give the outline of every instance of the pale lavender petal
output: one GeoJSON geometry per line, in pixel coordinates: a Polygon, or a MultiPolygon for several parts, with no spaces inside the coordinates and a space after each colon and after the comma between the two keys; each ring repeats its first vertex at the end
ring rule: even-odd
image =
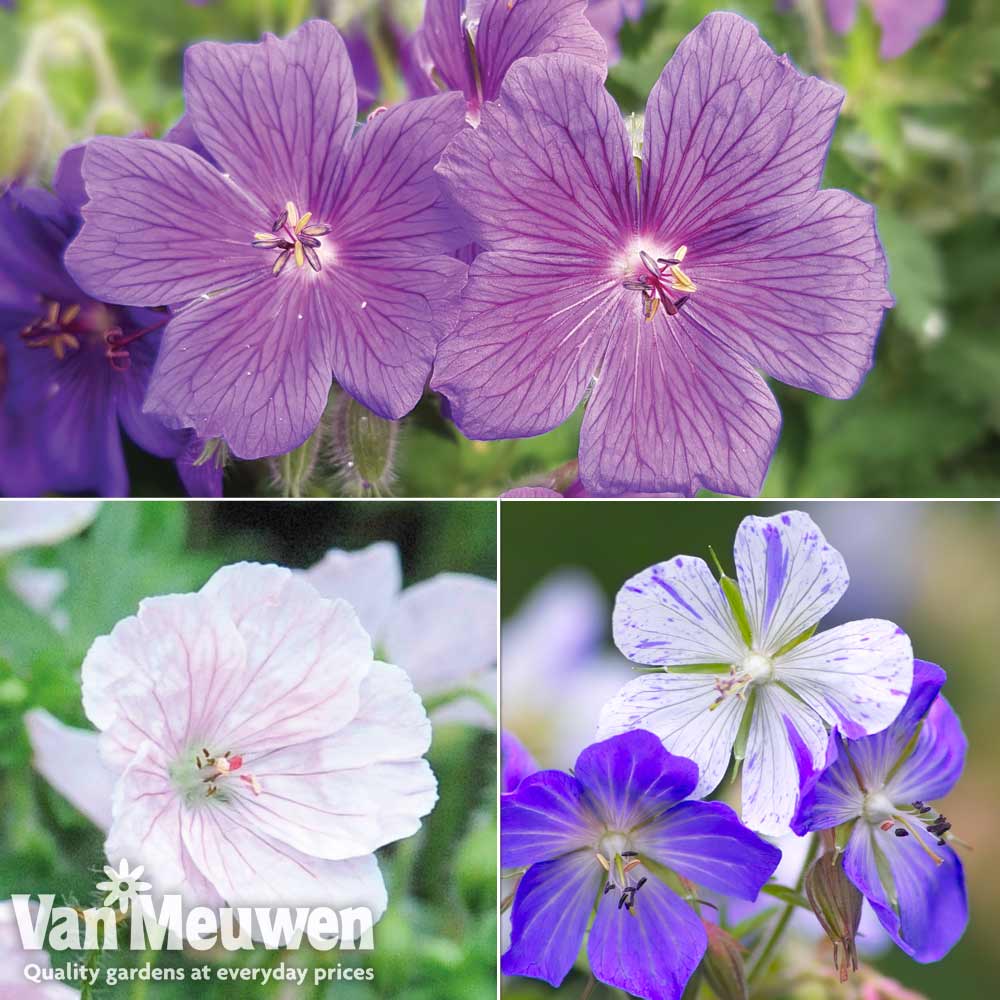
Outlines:
{"type": "Polygon", "coordinates": [[[766,835],[779,836],[788,832],[798,801],[800,766],[796,751],[810,755],[814,769],[825,760],[828,741],[827,731],[820,717],[776,682],[756,687],[756,696],[742,773],[742,801],[741,818],[750,829],[766,835]]]}
{"type": "Polygon", "coordinates": [[[801,204],[725,238],[718,246],[692,249],[684,263],[699,288],[695,297],[705,324],[717,337],[770,375],[792,385],[838,399],[854,395],[872,364],[874,348],[884,310],[894,304],[887,288],[887,265],[875,228],[874,208],[844,191],[819,191],[801,204]]]}
{"type": "Polygon", "coordinates": [[[590,851],[578,851],[557,860],[533,865],[523,877],[517,889],[512,911],[511,946],[501,957],[501,972],[505,975],[529,976],[541,979],[558,987],[575,962],[601,881],[599,867],[590,851]]]}
{"type": "Polygon", "coordinates": [[[354,608],[362,625],[374,641],[379,639],[402,585],[402,571],[398,548],[391,542],[377,542],[362,549],[350,552],[338,549],[330,549],[320,561],[301,574],[324,598],[343,599],[354,608]]]}
{"type": "Polygon", "coordinates": [[[424,19],[417,36],[417,57],[428,77],[437,75],[448,89],[460,91],[469,100],[474,100],[478,92],[463,17],[464,0],[427,0],[424,19]]]}
{"type": "Polygon", "coordinates": [[[883,730],[898,716],[907,700],[913,677],[913,654],[909,637],[892,622],[870,619],[846,624],[820,633],[778,658],[775,664],[775,677],[832,726],[837,726],[846,737],[854,739],[883,730]]]}
{"type": "Polygon", "coordinates": [[[711,13],[681,42],[650,95],[646,110],[641,214],[651,237],[676,249],[682,243],[690,248],[684,269],[697,284],[699,262],[761,222],[816,194],[842,95],[840,89],[818,79],[801,76],[785,56],[778,57],[760,37],[755,25],[735,14],[711,13]]]}
{"type": "Polygon", "coordinates": [[[501,499],[552,499],[554,498],[563,499],[563,495],[554,490],[543,487],[519,487],[508,490],[501,494],[501,499]]]}
{"type": "Polygon", "coordinates": [[[603,75],[607,70],[608,52],[605,42],[586,16],[587,0],[520,0],[512,5],[506,0],[491,0],[484,4],[475,38],[476,53],[480,68],[483,100],[491,101],[498,97],[506,74],[518,59],[550,53],[571,57],[593,66],[603,75]]]}
{"type": "Polygon", "coordinates": [[[668,667],[701,664],[738,664],[748,653],[732,611],[720,586],[703,559],[689,556],[677,556],[669,561],[657,564],[630,578],[618,592],[613,613],[613,634],[616,645],[630,660],[647,665],[668,667]]]}
{"type": "Polygon", "coordinates": [[[826,0],[827,11],[833,30],[841,34],[847,33],[853,25],[857,14],[858,0],[826,0]]]}
{"type": "Polygon", "coordinates": [[[654,997],[658,1000],[679,1000],[690,977],[699,963],[706,947],[706,935],[701,922],[692,909],[656,877],[650,877],[636,897],[634,910],[619,909],[617,893],[610,893],[599,898],[597,912],[588,940],[588,955],[592,972],[601,981],[638,997],[654,997]]]}
{"type": "Polygon", "coordinates": [[[630,303],[623,303],[610,331],[603,367],[587,409],[581,433],[580,470],[584,486],[593,493],[674,492],[686,495],[699,488],[740,495],[755,495],[760,491],[778,435],[781,415],[769,388],[754,368],[714,337],[694,296],[688,309],[653,331],[643,316],[641,296],[633,294],[630,303]]]}
{"type": "Polygon", "coordinates": [[[236,457],[251,459],[284,453],[300,445],[315,429],[326,406],[332,379],[331,348],[327,338],[326,302],[318,287],[322,275],[312,275],[294,275],[273,279],[266,271],[256,284],[216,297],[200,298],[176,314],[168,325],[152,377],[144,408],[174,425],[192,427],[201,439],[223,437],[236,457]]]}
{"type": "Polygon", "coordinates": [[[822,533],[809,516],[799,511],[790,511],[770,518],[750,516],[741,521],[734,544],[734,557],[739,584],[758,652],[770,656],[821,620],[836,604],[848,586],[849,576],[841,554],[827,543],[822,533]]]}
{"type": "Polygon", "coordinates": [[[101,137],[87,143],[83,172],[90,200],[83,210],[84,226],[65,254],[66,266],[80,286],[102,300],[131,305],[160,305],[179,302],[253,278],[267,277],[272,262],[251,245],[253,233],[264,225],[268,212],[191,151],[173,143],[101,137]]]}
{"type": "Polygon", "coordinates": [[[728,768],[732,749],[746,704],[737,697],[726,698],[713,711],[712,706],[718,698],[714,675],[675,673],[645,674],[629,682],[601,709],[596,738],[602,739],[634,729],[644,729],[653,732],[671,753],[692,759],[698,765],[698,782],[692,794],[697,797],[707,795],[721,782],[728,768]]]}
{"type": "MultiPolygon", "coordinates": [[[[449,254],[468,242],[461,215],[445,196],[442,181],[433,171],[449,141],[462,129],[465,121],[462,100],[458,94],[450,93],[404,103],[380,113],[363,126],[351,142],[341,169],[331,170],[315,206],[319,218],[334,229],[328,238],[333,243],[336,263],[362,259],[371,254],[385,255],[391,264],[400,256],[412,253],[449,254]]],[[[396,280],[403,285],[407,279],[404,271],[396,280]]]]}
{"type": "MultiPolygon", "coordinates": [[[[256,195],[274,220],[290,200],[301,213],[316,210],[330,172],[337,170],[357,116],[357,99],[352,66],[341,36],[329,22],[314,20],[306,22],[284,41],[266,34],[260,44],[201,42],[186,50],[184,87],[187,112],[196,133],[225,172],[231,173],[240,186],[256,195]]],[[[264,228],[260,220],[248,233],[264,228]]]]}
{"type": "Polygon", "coordinates": [[[485,104],[479,128],[463,130],[449,146],[437,168],[456,199],[472,217],[470,237],[487,249],[569,255],[576,261],[607,272],[619,262],[628,233],[635,233],[637,209],[636,182],[630,141],[618,106],[604,88],[602,74],[594,68],[564,55],[547,55],[518,62],[505,77],[500,103],[485,104]]]}
{"type": "Polygon", "coordinates": [[[26,714],[25,721],[33,753],[33,766],[53,787],[90,820],[105,831],[110,827],[112,815],[112,799],[115,777],[102,761],[99,754],[99,733],[66,726],[42,708],[35,708],[26,714]]]}
{"type": "MultiPolygon", "coordinates": [[[[424,394],[438,343],[448,337],[458,320],[460,298],[467,274],[466,265],[453,258],[441,256],[418,257],[401,254],[396,258],[357,255],[330,271],[322,294],[315,297],[314,325],[324,331],[332,372],[338,383],[356,399],[385,419],[398,419],[410,412],[424,394]]],[[[323,389],[324,403],[329,381],[323,389]]]]}
{"type": "Polygon", "coordinates": [[[467,437],[491,439],[527,436],[543,433],[567,419],[580,402],[604,350],[607,329],[620,283],[597,273],[590,264],[563,257],[494,252],[480,254],[473,263],[462,301],[461,316],[454,334],[440,345],[431,386],[448,397],[454,419],[467,437]]]}
{"type": "Polygon", "coordinates": [[[883,30],[879,54],[885,59],[893,59],[903,54],[916,44],[925,29],[939,20],[945,14],[946,0],[870,0],[876,20],[883,30]]]}

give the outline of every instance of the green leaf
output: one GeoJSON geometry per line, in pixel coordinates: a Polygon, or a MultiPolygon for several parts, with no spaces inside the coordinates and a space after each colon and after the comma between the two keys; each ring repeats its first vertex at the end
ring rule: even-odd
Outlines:
{"type": "Polygon", "coordinates": [[[807,910],[811,911],[811,907],[805,897],[799,892],[794,889],[784,886],[776,884],[768,884],[763,887],[761,891],[788,904],[807,910]]]}

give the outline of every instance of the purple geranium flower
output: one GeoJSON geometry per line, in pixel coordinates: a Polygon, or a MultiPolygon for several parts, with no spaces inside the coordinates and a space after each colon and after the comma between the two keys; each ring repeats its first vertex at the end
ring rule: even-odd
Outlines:
{"type": "Polygon", "coordinates": [[[796,754],[807,754],[817,767],[826,755],[829,725],[853,739],[886,729],[902,711],[912,682],[913,656],[909,638],[892,622],[869,618],[813,634],[818,623],[839,601],[850,581],[842,558],[807,515],[792,511],[772,518],[746,517],[738,528],[734,553],[738,582],[725,577],[720,584],[703,560],[683,555],[653,566],[630,579],[618,594],[613,617],[615,643],[631,661],[665,669],[633,679],[602,709],[598,738],[637,728],[654,731],[669,750],[694,759],[700,768],[697,795],[708,794],[723,780],[735,746],[737,760],[744,760],[742,783],[742,818],[753,829],[776,836],[785,833],[795,810],[799,785],[796,754]]]}
{"type": "MultiPolygon", "coordinates": [[[[876,21],[882,29],[880,55],[886,59],[895,58],[903,54],[916,44],[925,29],[939,20],[945,14],[946,0],[869,0],[876,21]]],[[[857,12],[858,0],[825,0],[832,28],[840,34],[846,33],[853,25],[857,12]]]]}
{"type": "Polygon", "coordinates": [[[486,104],[478,130],[465,130],[449,146],[438,169],[473,218],[471,237],[489,251],[476,259],[463,297],[461,323],[439,353],[432,385],[449,398],[457,424],[472,439],[540,435],[567,419],[585,396],[590,396],[581,434],[580,469],[583,485],[593,493],[689,492],[698,486],[742,495],[759,491],[781,422],[777,405],[756,367],[790,384],[842,399],[856,391],[869,367],[883,311],[891,302],[872,207],[843,191],[817,189],[843,93],[821,80],[804,77],[760,39],[753,25],[734,14],[713,14],[684,40],[665,69],[647,104],[640,186],[625,122],[596,69],[556,54],[521,61],[509,71],[499,104],[486,104]]]}
{"type": "Polygon", "coordinates": [[[741,825],[732,809],[721,803],[683,801],[697,785],[697,767],[691,761],[669,754],[652,733],[636,731],[588,746],[578,757],[573,775],[547,770],[527,777],[501,801],[501,864],[511,868],[529,866],[518,887],[513,905],[511,947],[502,957],[503,973],[538,977],[558,987],[574,963],[592,913],[596,910],[587,945],[591,971],[598,980],[639,997],[669,1000],[679,997],[706,949],[706,934],[697,912],[659,878],[663,868],[714,891],[752,900],[776,868],[781,853],[741,825]]]}
{"type": "Polygon", "coordinates": [[[950,823],[930,802],[943,798],[955,784],[963,768],[967,742],[956,714],[939,692],[946,679],[945,671],[933,664],[917,660],[911,693],[899,718],[884,732],[858,740],[832,735],[826,767],[816,774],[804,759],[802,798],[793,826],[797,833],[839,827],[847,837],[843,863],[846,874],[870,902],[885,929],[902,949],[922,963],[941,960],[961,937],[969,918],[962,865],[951,845],[950,823]]]}
{"type": "Polygon", "coordinates": [[[555,52],[586,61],[606,73],[608,52],[605,42],[586,17],[587,0],[428,0],[423,23],[412,41],[412,59],[424,72],[423,93],[432,93],[438,85],[465,94],[470,117],[477,120],[483,102],[495,100],[499,96],[504,76],[519,58],[555,52]]]}
{"type": "MultiPolygon", "coordinates": [[[[61,160],[55,176],[55,193],[15,186],[0,196],[0,495],[34,496],[57,492],[120,496],[128,493],[128,478],[122,446],[122,431],[139,446],[157,456],[175,459],[185,487],[192,495],[221,495],[221,473],[212,465],[194,466],[203,444],[189,431],[169,430],[158,417],[143,413],[142,405],[167,318],[163,313],[121,307],[94,299],[80,289],[63,267],[63,251],[80,226],[79,214],[81,148],[70,149],[61,160]]],[[[122,139],[138,149],[142,143],[122,139]]]]}
{"type": "Polygon", "coordinates": [[[643,12],[644,0],[590,0],[587,6],[586,16],[603,37],[608,48],[609,61],[616,62],[620,57],[618,38],[621,29],[626,19],[633,21],[638,20],[643,12]]]}
{"type": "Polygon", "coordinates": [[[145,407],[180,425],[196,427],[202,437],[222,437],[240,457],[254,458],[294,449],[313,432],[326,405],[333,377],[357,399],[384,418],[396,419],[409,412],[423,393],[439,338],[452,327],[467,268],[449,254],[465,241],[431,171],[447,141],[463,124],[463,101],[454,93],[417,101],[378,114],[352,138],[358,108],[355,83],[343,40],[329,23],[311,20],[283,41],[269,35],[260,44],[196,44],[185,55],[186,120],[219,169],[195,153],[171,142],[131,143],[104,137],[90,143],[83,169],[90,201],[84,210],[85,226],[67,253],[67,263],[81,285],[92,292],[133,305],[186,303],[168,325],[145,407]]]}
{"type": "Polygon", "coordinates": [[[505,729],[501,733],[501,757],[502,763],[500,789],[502,793],[509,793],[514,791],[525,777],[538,771],[538,765],[533,756],[514,734],[505,729]]]}

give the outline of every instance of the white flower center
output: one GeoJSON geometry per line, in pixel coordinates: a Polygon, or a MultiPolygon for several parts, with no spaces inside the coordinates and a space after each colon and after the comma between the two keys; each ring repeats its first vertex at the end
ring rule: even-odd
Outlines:
{"type": "Polygon", "coordinates": [[[774,670],[774,665],[771,659],[758,653],[751,653],[740,664],[741,671],[748,675],[752,682],[766,682],[772,678],[774,670]]]}
{"type": "Polygon", "coordinates": [[[598,851],[611,863],[617,855],[621,855],[629,849],[629,842],[627,837],[623,832],[615,831],[608,831],[602,836],[598,846],[598,851]]]}
{"type": "Polygon", "coordinates": [[[866,822],[874,826],[880,825],[893,817],[895,810],[894,804],[882,790],[866,793],[863,804],[863,815],[866,822]]]}

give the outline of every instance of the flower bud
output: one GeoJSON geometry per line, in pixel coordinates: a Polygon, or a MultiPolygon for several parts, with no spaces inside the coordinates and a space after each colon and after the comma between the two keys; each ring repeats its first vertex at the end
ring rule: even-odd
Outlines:
{"type": "Polygon", "coordinates": [[[320,424],[312,435],[296,449],[271,459],[270,463],[273,483],[281,492],[283,497],[298,498],[304,496],[313,479],[317,464],[323,435],[323,428],[320,424]]]}
{"type": "Polygon", "coordinates": [[[814,861],[805,878],[804,889],[812,909],[833,944],[834,964],[841,982],[847,982],[850,970],[858,971],[858,960],[855,940],[861,916],[863,900],[862,894],[846,875],[840,857],[833,852],[821,856],[814,861]]]}
{"type": "Polygon", "coordinates": [[[399,426],[398,422],[381,418],[345,393],[339,393],[328,410],[330,431],[330,456],[336,468],[340,493],[347,496],[382,496],[390,493],[395,478],[394,465],[399,426]]]}
{"type": "Polygon", "coordinates": [[[0,181],[25,178],[37,174],[44,160],[52,117],[47,97],[36,87],[26,82],[16,82],[0,96],[0,181]]]}
{"type": "Polygon", "coordinates": [[[702,968],[709,985],[719,1000],[747,1000],[749,995],[744,965],[743,955],[746,950],[735,938],[716,924],[703,919],[703,923],[708,939],[707,949],[703,959],[702,968]]]}

